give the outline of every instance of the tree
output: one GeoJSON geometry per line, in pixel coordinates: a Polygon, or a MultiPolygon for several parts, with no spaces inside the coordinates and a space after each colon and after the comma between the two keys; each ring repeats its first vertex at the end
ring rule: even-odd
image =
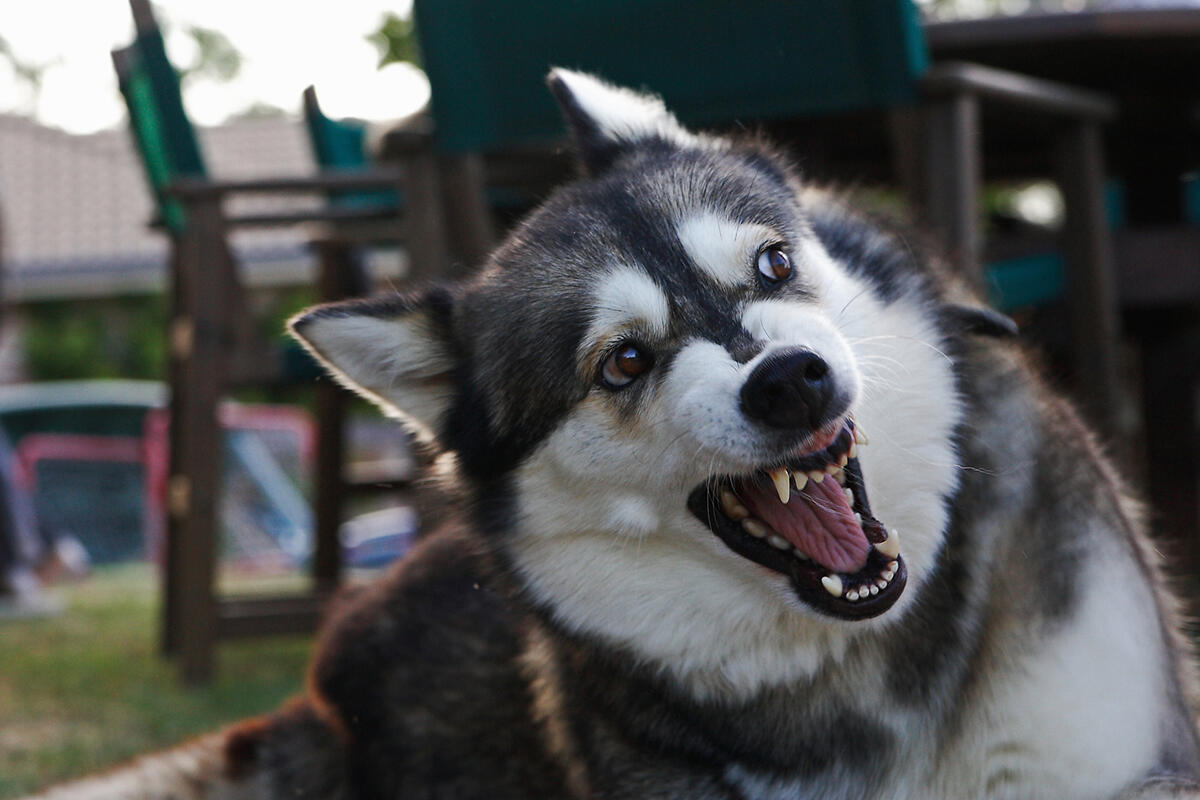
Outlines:
{"type": "Polygon", "coordinates": [[[379,52],[380,58],[377,67],[381,68],[392,63],[409,63],[421,67],[421,58],[415,28],[411,16],[403,17],[389,11],[381,19],[378,29],[366,37],[368,41],[375,45],[379,52]]]}

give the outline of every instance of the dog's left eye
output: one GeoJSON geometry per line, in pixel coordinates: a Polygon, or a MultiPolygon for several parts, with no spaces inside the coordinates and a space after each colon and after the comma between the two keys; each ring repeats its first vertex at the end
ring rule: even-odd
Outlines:
{"type": "Polygon", "coordinates": [[[782,249],[776,246],[765,248],[758,256],[756,266],[762,280],[766,286],[770,288],[782,283],[791,277],[793,271],[790,259],[782,249]]]}
{"type": "Polygon", "coordinates": [[[649,352],[638,345],[627,343],[618,347],[606,360],[602,368],[601,374],[603,383],[609,388],[618,389],[628,385],[649,369],[652,363],[652,358],[649,352]]]}

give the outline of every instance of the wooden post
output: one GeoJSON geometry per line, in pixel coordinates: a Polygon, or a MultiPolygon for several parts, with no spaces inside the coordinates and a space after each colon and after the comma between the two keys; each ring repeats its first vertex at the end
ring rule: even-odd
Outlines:
{"type": "MultiPolygon", "coordinates": [[[[347,391],[323,375],[316,387],[317,434],[315,504],[315,542],[312,570],[317,593],[334,590],[339,582],[342,567],[339,534],[345,493],[343,471],[346,458],[345,421],[348,400],[347,391]]],[[[341,299],[356,294],[358,289],[354,266],[355,252],[347,241],[335,238],[327,238],[314,242],[319,260],[318,290],[320,299],[325,302],[341,299]]]]}
{"type": "Polygon", "coordinates": [[[447,275],[449,260],[437,160],[430,143],[405,159],[404,166],[405,178],[401,188],[407,200],[405,227],[405,242],[409,257],[408,281],[418,283],[447,275]]]}
{"type": "Polygon", "coordinates": [[[495,244],[495,234],[486,193],[483,157],[477,153],[460,155],[441,155],[438,160],[445,223],[450,251],[454,259],[451,277],[463,277],[479,267],[495,244]]]}
{"type": "Polygon", "coordinates": [[[982,286],[982,272],[980,262],[980,241],[977,206],[982,185],[982,161],[978,98],[966,91],[949,95],[924,98],[921,106],[922,128],[922,202],[925,220],[944,240],[963,268],[963,275],[977,288],[982,286]]]}
{"type": "Polygon", "coordinates": [[[1130,446],[1120,385],[1121,376],[1119,343],[1120,327],[1112,246],[1105,218],[1102,151],[1100,132],[1096,122],[1068,122],[1059,137],[1056,154],[1060,172],[1059,183],[1065,202],[1065,218],[1063,242],[1071,336],[1072,360],[1078,371],[1078,394],[1093,421],[1115,443],[1123,447],[1130,446]]]}
{"type": "Polygon", "coordinates": [[[220,485],[224,443],[218,417],[218,407],[224,384],[226,360],[232,337],[227,313],[230,262],[225,247],[219,197],[205,196],[188,203],[188,226],[182,237],[177,268],[179,303],[171,323],[171,347],[178,364],[178,380],[172,388],[173,431],[177,436],[171,457],[172,471],[168,481],[168,506],[172,519],[169,553],[176,561],[167,572],[176,583],[172,624],[176,626],[172,639],[180,656],[183,681],[193,685],[207,682],[212,675],[217,612],[214,594],[220,485]]]}

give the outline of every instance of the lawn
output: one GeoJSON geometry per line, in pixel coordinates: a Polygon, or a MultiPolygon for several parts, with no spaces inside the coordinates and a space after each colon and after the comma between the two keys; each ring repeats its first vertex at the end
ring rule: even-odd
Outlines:
{"type": "Polygon", "coordinates": [[[157,655],[157,581],[152,567],[142,564],[100,570],[81,583],[60,590],[67,609],[56,617],[22,620],[0,619],[0,798],[15,797],[57,781],[89,773],[148,750],[162,748],[234,720],[267,711],[300,690],[311,641],[310,637],[281,637],[221,644],[216,681],[201,690],[183,690],[172,665],[157,655]]]}

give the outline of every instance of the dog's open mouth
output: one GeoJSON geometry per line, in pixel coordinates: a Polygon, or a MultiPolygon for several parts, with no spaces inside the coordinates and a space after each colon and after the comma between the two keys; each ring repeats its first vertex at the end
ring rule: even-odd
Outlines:
{"type": "Polygon", "coordinates": [[[799,598],[814,609],[838,618],[854,620],[874,617],[888,610],[902,594],[907,576],[896,530],[888,530],[871,513],[856,449],[867,440],[848,418],[817,434],[821,447],[784,463],[741,476],[716,476],[698,487],[689,495],[688,506],[733,552],[790,578],[799,598]]]}

